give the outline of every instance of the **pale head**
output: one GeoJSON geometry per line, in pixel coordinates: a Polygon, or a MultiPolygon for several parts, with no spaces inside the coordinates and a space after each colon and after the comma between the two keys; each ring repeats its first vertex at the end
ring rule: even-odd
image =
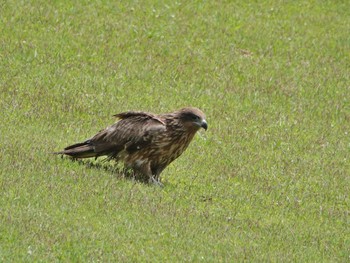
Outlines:
{"type": "Polygon", "coordinates": [[[206,130],[207,130],[208,126],[207,124],[205,115],[200,109],[191,107],[181,108],[177,113],[179,117],[184,126],[191,130],[196,131],[202,128],[206,130]]]}

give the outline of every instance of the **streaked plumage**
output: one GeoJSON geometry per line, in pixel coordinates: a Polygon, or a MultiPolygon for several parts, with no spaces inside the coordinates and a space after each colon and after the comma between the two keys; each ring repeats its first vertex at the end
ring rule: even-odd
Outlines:
{"type": "Polygon", "coordinates": [[[111,159],[124,162],[127,167],[144,176],[151,181],[159,181],[161,172],[173,161],[181,155],[186,149],[197,131],[201,128],[207,129],[207,125],[204,114],[200,109],[189,107],[178,110],[172,113],[155,115],[151,113],[130,111],[113,115],[121,120],[99,132],[91,138],[81,143],[74,144],[65,148],[64,150],[57,153],[68,155],[74,158],[87,158],[92,157],[107,156],[111,159]]]}

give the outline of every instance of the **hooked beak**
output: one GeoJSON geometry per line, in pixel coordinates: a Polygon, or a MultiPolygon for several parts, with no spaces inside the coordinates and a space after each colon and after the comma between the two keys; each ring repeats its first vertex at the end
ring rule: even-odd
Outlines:
{"type": "Polygon", "coordinates": [[[208,126],[207,122],[205,121],[207,120],[202,120],[201,127],[206,130],[207,130],[208,126]]]}

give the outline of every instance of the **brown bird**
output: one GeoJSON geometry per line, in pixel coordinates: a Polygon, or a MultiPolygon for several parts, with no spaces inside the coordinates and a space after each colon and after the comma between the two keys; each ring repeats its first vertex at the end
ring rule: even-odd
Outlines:
{"type": "Polygon", "coordinates": [[[191,107],[187,107],[171,113],[157,115],[152,113],[132,111],[125,112],[113,115],[121,120],[106,128],[98,132],[95,136],[81,143],[74,144],[57,153],[67,155],[76,158],[84,158],[104,156],[108,156],[108,159],[114,159],[117,161],[122,161],[127,168],[131,168],[137,173],[145,177],[151,182],[160,184],[160,174],[168,165],[182,154],[186,149],[197,131],[201,128],[207,129],[207,124],[204,113],[199,109],[191,107]]]}

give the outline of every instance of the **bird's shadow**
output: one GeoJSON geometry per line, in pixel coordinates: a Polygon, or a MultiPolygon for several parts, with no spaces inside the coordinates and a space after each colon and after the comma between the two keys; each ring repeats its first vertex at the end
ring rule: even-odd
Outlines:
{"type": "Polygon", "coordinates": [[[123,166],[116,162],[110,161],[106,159],[98,160],[84,159],[86,160],[72,158],[68,157],[68,158],[62,156],[62,158],[67,159],[70,161],[75,162],[79,164],[84,166],[89,169],[103,170],[114,175],[115,176],[120,179],[124,179],[149,185],[150,185],[149,179],[142,175],[134,172],[132,169],[129,169],[123,166]]]}

